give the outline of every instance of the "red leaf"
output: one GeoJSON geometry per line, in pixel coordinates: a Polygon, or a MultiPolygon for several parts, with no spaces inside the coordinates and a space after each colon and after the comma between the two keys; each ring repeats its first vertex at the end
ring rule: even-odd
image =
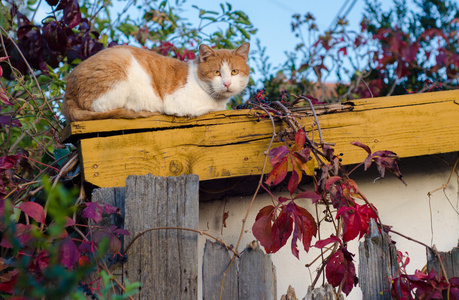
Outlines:
{"type": "Polygon", "coordinates": [[[342,282],[342,290],[347,296],[352,289],[357,283],[357,278],[355,274],[355,267],[352,261],[352,255],[344,248],[342,248],[332,255],[326,266],[326,275],[327,281],[334,287],[338,287],[342,282]]]}
{"type": "Polygon", "coordinates": [[[252,232],[255,237],[265,249],[272,249],[273,240],[271,226],[272,218],[272,214],[275,209],[275,207],[271,205],[263,208],[259,212],[256,217],[256,221],[252,227],[252,232]]]}
{"type": "Polygon", "coordinates": [[[274,166],[282,161],[282,160],[289,152],[288,148],[285,146],[281,146],[276,148],[271,149],[271,150],[268,155],[269,156],[271,165],[274,166]]]}
{"type": "Polygon", "coordinates": [[[291,244],[292,253],[299,259],[299,254],[296,245],[298,239],[302,240],[304,249],[307,253],[311,245],[312,236],[316,236],[317,230],[317,225],[314,219],[310,213],[305,209],[298,206],[292,201],[287,206],[284,211],[290,213],[294,219],[295,223],[292,238],[292,246],[291,244]]]}
{"type": "Polygon", "coordinates": [[[306,142],[305,133],[303,129],[300,129],[295,135],[295,143],[292,149],[292,151],[296,152],[301,150],[304,148],[305,140],[306,142]]]}
{"type": "Polygon", "coordinates": [[[47,250],[42,250],[37,256],[35,260],[36,261],[36,265],[40,271],[41,272],[42,272],[47,268],[49,264],[50,258],[49,252],[45,251],[47,250]]]}
{"type": "MultiPolygon", "coordinates": [[[[296,191],[300,180],[298,173],[294,170],[291,175],[288,184],[288,189],[291,195],[296,191]]],[[[300,174],[302,174],[301,172],[300,174]]]]}
{"type": "Polygon", "coordinates": [[[344,56],[348,55],[347,54],[347,48],[345,47],[343,47],[339,49],[338,52],[338,53],[343,52],[344,56]]]}
{"type": "Polygon", "coordinates": [[[310,154],[310,150],[309,148],[305,148],[293,153],[293,155],[301,164],[304,171],[304,164],[310,160],[311,159],[310,154]]]}
{"type": "Polygon", "coordinates": [[[325,190],[329,190],[331,186],[332,186],[338,181],[342,179],[340,176],[333,176],[329,178],[328,178],[326,182],[325,189],[325,190]]]}
{"type": "MultiPolygon", "coordinates": [[[[32,227],[32,225],[26,225],[19,223],[15,225],[15,237],[21,246],[22,246],[29,241],[32,237],[33,236],[29,233],[32,227]]],[[[0,246],[3,247],[7,248],[11,248],[14,246],[12,246],[8,235],[3,235],[2,242],[1,240],[0,246]]]]}
{"type": "Polygon", "coordinates": [[[312,191],[305,191],[296,195],[293,199],[304,199],[304,198],[308,199],[312,199],[312,203],[315,203],[319,201],[322,197],[322,195],[312,191]]]}
{"type": "Polygon", "coordinates": [[[18,271],[15,269],[11,271],[9,271],[5,274],[2,274],[2,281],[0,284],[0,291],[8,293],[13,293],[14,287],[17,281],[18,277],[18,271]]]}
{"type": "Polygon", "coordinates": [[[285,245],[291,235],[293,226],[293,220],[289,213],[284,210],[281,211],[278,217],[274,222],[272,226],[272,234],[273,244],[271,250],[270,248],[270,253],[275,253],[285,245]]]}
{"type": "Polygon", "coordinates": [[[270,173],[266,181],[266,184],[270,186],[272,185],[276,185],[283,181],[287,173],[288,169],[288,160],[287,156],[284,156],[280,162],[275,165],[274,165],[273,169],[270,173]]]}
{"type": "Polygon", "coordinates": [[[320,249],[332,243],[339,242],[341,243],[340,239],[334,235],[331,235],[329,238],[322,240],[317,241],[314,246],[315,247],[320,249]]]}
{"type": "Polygon", "coordinates": [[[406,185],[407,185],[405,181],[403,180],[403,176],[400,171],[397,163],[396,162],[399,158],[394,152],[390,151],[378,151],[372,154],[373,161],[377,164],[376,165],[381,177],[384,177],[385,173],[385,169],[388,169],[390,171],[406,185]]]}
{"type": "Polygon", "coordinates": [[[75,225],[75,222],[72,218],[66,217],[66,223],[64,227],[72,226],[75,225]]]}
{"type": "Polygon", "coordinates": [[[120,228],[117,229],[112,232],[118,235],[130,235],[130,232],[127,230],[120,228]]]}
{"type": "Polygon", "coordinates": [[[267,215],[264,215],[256,220],[256,221],[252,227],[252,232],[255,237],[265,249],[267,253],[270,253],[272,248],[273,243],[273,239],[271,225],[271,216],[267,215]]]}
{"type": "Polygon", "coordinates": [[[41,224],[45,224],[45,218],[46,218],[44,210],[42,206],[37,203],[33,202],[24,202],[20,204],[19,209],[21,210],[27,215],[36,221],[41,224]]]}
{"type": "Polygon", "coordinates": [[[109,205],[110,204],[103,203],[104,209],[107,214],[112,214],[117,213],[115,214],[120,214],[120,208],[109,205]]]}
{"type": "Polygon", "coordinates": [[[12,169],[15,165],[18,160],[20,159],[20,155],[9,155],[11,156],[6,156],[0,157],[0,172],[4,170],[12,169]]]}
{"type": "Polygon", "coordinates": [[[100,222],[102,220],[103,208],[99,203],[93,202],[88,202],[84,203],[87,207],[83,210],[82,215],[83,217],[91,219],[96,223],[100,222]]]}
{"type": "Polygon", "coordinates": [[[0,102],[4,103],[5,105],[9,105],[9,106],[13,105],[13,103],[9,101],[7,96],[1,89],[0,92],[0,102]]]}
{"type": "Polygon", "coordinates": [[[349,241],[359,236],[359,240],[362,236],[368,232],[370,218],[377,219],[376,213],[373,210],[373,209],[366,204],[362,205],[355,204],[355,207],[348,207],[344,206],[339,209],[337,213],[337,217],[343,217],[343,241],[349,241]]]}
{"type": "Polygon", "coordinates": [[[73,240],[69,237],[68,237],[64,239],[63,239],[60,246],[59,251],[59,260],[62,264],[63,265],[69,269],[72,269],[74,265],[78,262],[80,255],[80,253],[73,240]]]}

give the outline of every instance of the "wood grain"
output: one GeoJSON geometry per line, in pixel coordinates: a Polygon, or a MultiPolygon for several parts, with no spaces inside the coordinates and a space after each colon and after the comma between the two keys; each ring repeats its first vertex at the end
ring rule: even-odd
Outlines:
{"type": "MultiPolygon", "coordinates": [[[[144,175],[150,173],[160,176],[177,176],[183,174],[198,174],[201,180],[261,174],[264,158],[272,133],[272,126],[269,118],[259,119],[246,110],[237,110],[212,113],[194,119],[176,118],[169,116],[155,116],[150,118],[133,120],[104,120],[72,123],[64,134],[68,140],[79,139],[81,155],[85,180],[99,187],[123,186],[128,175],[144,175]]],[[[447,91],[401,96],[356,100],[353,111],[319,115],[319,121],[325,142],[334,143],[336,154],[343,153],[343,165],[361,163],[368,154],[362,149],[350,144],[354,141],[359,141],[369,146],[373,151],[382,150],[390,150],[396,152],[401,158],[459,151],[459,91],[447,91]]],[[[311,126],[314,122],[312,117],[306,115],[299,120],[313,140],[318,141],[318,129],[311,126]]],[[[285,127],[281,120],[276,120],[275,124],[276,132],[285,127]]]]}
{"type": "Polygon", "coordinates": [[[375,221],[371,218],[369,233],[365,237],[364,241],[360,242],[359,247],[359,264],[358,271],[359,285],[362,291],[363,299],[388,300],[392,299],[390,291],[390,283],[388,279],[392,277],[398,270],[397,254],[397,250],[393,244],[388,234],[384,232],[380,233],[377,225],[375,221]]]}
{"type": "MultiPolygon", "coordinates": [[[[134,242],[128,253],[129,259],[123,266],[123,275],[131,282],[140,281],[142,285],[140,293],[136,299],[197,299],[198,258],[197,253],[197,234],[193,232],[171,229],[149,231],[134,242]]],[[[198,189],[199,181],[198,176],[194,175],[175,177],[157,177],[150,175],[143,176],[129,176],[126,181],[125,204],[125,229],[129,231],[130,235],[124,238],[127,245],[135,236],[144,231],[152,228],[167,227],[176,227],[198,229],[198,189]]]]}

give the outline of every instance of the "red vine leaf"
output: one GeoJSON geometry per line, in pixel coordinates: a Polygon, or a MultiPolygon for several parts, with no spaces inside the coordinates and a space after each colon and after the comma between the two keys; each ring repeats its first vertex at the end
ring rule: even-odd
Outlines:
{"type": "Polygon", "coordinates": [[[2,282],[0,284],[0,291],[8,293],[13,293],[14,285],[15,287],[18,277],[18,272],[16,268],[12,270],[2,274],[2,279],[1,277],[2,282]]]}
{"type": "Polygon", "coordinates": [[[315,247],[320,249],[332,243],[339,242],[342,244],[340,239],[334,235],[331,235],[329,238],[322,240],[317,241],[314,246],[315,247]]]}
{"type": "Polygon", "coordinates": [[[343,220],[343,241],[350,241],[359,236],[359,239],[368,232],[370,219],[372,218],[376,220],[377,216],[373,209],[366,204],[364,205],[359,205],[355,203],[355,207],[350,207],[344,206],[339,209],[337,213],[337,218],[342,216],[343,220]]]}
{"type": "Polygon", "coordinates": [[[288,161],[286,156],[284,156],[279,163],[275,164],[266,181],[266,184],[270,186],[272,185],[276,185],[283,181],[287,174],[288,168],[288,161]]]}
{"type": "Polygon", "coordinates": [[[322,199],[322,195],[312,191],[305,191],[296,195],[293,199],[312,199],[312,203],[314,204],[315,203],[322,199]]]}
{"type": "Polygon", "coordinates": [[[403,180],[403,176],[400,171],[397,162],[395,161],[399,159],[399,158],[394,152],[385,150],[387,151],[378,151],[372,154],[372,158],[373,160],[376,164],[381,177],[384,177],[386,168],[390,171],[406,185],[407,185],[405,181],[403,180]]]}
{"type": "Polygon", "coordinates": [[[304,149],[304,145],[306,140],[305,135],[305,133],[303,129],[299,129],[295,135],[295,143],[292,149],[293,152],[297,152],[303,149],[304,149]]]}
{"type": "Polygon", "coordinates": [[[291,195],[295,192],[302,179],[303,171],[306,171],[307,167],[306,163],[310,160],[310,149],[304,147],[306,136],[304,130],[302,129],[295,134],[295,144],[290,151],[286,146],[282,146],[272,149],[269,153],[270,162],[273,167],[273,169],[268,176],[266,183],[268,185],[276,185],[283,181],[287,175],[289,162],[292,164],[293,171],[288,184],[288,189],[291,195]]]}
{"type": "Polygon", "coordinates": [[[255,222],[252,227],[252,232],[255,237],[265,249],[271,249],[273,242],[272,233],[271,229],[272,215],[274,213],[275,207],[271,205],[265,207],[261,209],[259,213],[257,214],[255,222]]]}
{"type": "Polygon", "coordinates": [[[46,218],[44,210],[42,206],[37,203],[28,201],[30,202],[24,202],[20,204],[19,209],[21,210],[27,215],[36,221],[41,224],[45,224],[45,218],[46,218]]]}
{"type": "Polygon", "coordinates": [[[341,248],[333,254],[327,263],[325,271],[327,280],[334,288],[342,284],[342,290],[347,296],[353,288],[358,282],[358,280],[356,276],[354,262],[353,264],[352,254],[347,251],[346,248],[341,248]]]}
{"type": "MultiPolygon", "coordinates": [[[[19,223],[15,225],[15,237],[16,241],[14,242],[17,242],[22,246],[26,244],[32,237],[31,230],[33,225],[25,225],[23,224],[19,223]]],[[[11,243],[10,238],[9,236],[4,234],[2,240],[0,244],[1,247],[9,248],[13,248],[13,246],[11,243]]]]}
{"type": "Polygon", "coordinates": [[[298,259],[299,255],[297,247],[298,241],[302,241],[304,250],[308,252],[311,245],[312,237],[316,235],[317,231],[317,225],[311,214],[305,209],[296,205],[292,200],[286,205],[279,201],[278,207],[270,206],[264,207],[258,214],[252,229],[253,234],[264,248],[267,253],[274,253],[283,247],[292,235],[292,242],[291,246],[292,252],[298,259]],[[279,214],[276,218],[275,212],[280,206],[281,210],[279,214]]]}
{"type": "Polygon", "coordinates": [[[268,155],[269,156],[271,165],[274,166],[279,163],[280,163],[283,158],[287,155],[289,151],[287,147],[285,146],[281,146],[276,148],[271,149],[268,155]]]}
{"type": "Polygon", "coordinates": [[[78,262],[80,256],[80,252],[74,242],[70,237],[66,237],[68,238],[63,239],[60,246],[59,251],[59,260],[62,264],[64,266],[68,268],[68,269],[72,269],[74,265],[78,262]]]}
{"type": "Polygon", "coordinates": [[[333,176],[329,178],[328,178],[325,185],[325,189],[327,192],[330,188],[332,186],[338,181],[342,179],[340,176],[333,176]]]}

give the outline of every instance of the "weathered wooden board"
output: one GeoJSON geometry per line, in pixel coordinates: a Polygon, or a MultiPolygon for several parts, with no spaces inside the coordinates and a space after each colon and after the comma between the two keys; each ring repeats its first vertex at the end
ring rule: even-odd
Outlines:
{"type": "MultiPolygon", "coordinates": [[[[131,282],[138,281],[142,283],[141,291],[137,299],[197,299],[198,262],[197,249],[197,234],[193,232],[171,229],[149,231],[134,242],[128,253],[129,259],[123,266],[123,275],[131,282]]],[[[143,176],[129,176],[126,181],[125,216],[125,227],[131,234],[125,237],[125,244],[129,243],[136,235],[151,228],[174,227],[197,229],[198,225],[198,189],[199,181],[198,176],[194,175],[175,177],[157,177],[150,175],[143,176]]]]}
{"type": "MultiPolygon", "coordinates": [[[[130,120],[104,120],[72,123],[63,134],[69,140],[80,139],[80,150],[85,180],[99,187],[123,186],[127,176],[132,174],[141,175],[150,173],[161,176],[188,174],[198,174],[201,180],[260,174],[264,159],[264,155],[272,134],[272,125],[268,118],[258,120],[247,110],[214,112],[194,119],[178,118],[160,115],[144,119],[130,120]]],[[[353,111],[318,116],[325,141],[336,144],[335,149],[337,153],[344,153],[343,164],[352,164],[362,162],[365,158],[366,152],[350,143],[356,140],[365,143],[373,150],[392,150],[402,157],[407,157],[459,151],[459,90],[401,96],[356,100],[353,111]]],[[[301,117],[301,123],[309,131],[313,122],[313,117],[301,117]]],[[[308,134],[317,141],[319,135],[316,130],[308,134]]],[[[285,126],[277,119],[276,124],[277,131],[285,126]]]]}
{"type": "Polygon", "coordinates": [[[207,240],[204,252],[203,263],[203,300],[221,299],[242,300],[248,299],[273,300],[277,298],[277,285],[275,269],[270,257],[257,247],[255,250],[249,247],[244,250],[239,258],[236,258],[229,269],[224,281],[222,297],[220,299],[221,286],[224,272],[228,269],[231,261],[231,257],[226,249],[219,244],[207,240]]]}
{"type": "Polygon", "coordinates": [[[207,239],[204,251],[202,280],[203,286],[203,300],[211,300],[215,299],[230,300],[238,299],[238,281],[237,266],[238,262],[234,261],[230,267],[231,257],[226,248],[217,242],[212,242],[207,239]],[[228,270],[228,271],[223,281],[224,273],[228,270]],[[223,289],[221,292],[222,283],[223,282],[223,289]],[[220,299],[220,293],[222,296],[220,299]]]}
{"type": "Polygon", "coordinates": [[[246,299],[275,300],[277,297],[277,281],[275,269],[270,257],[266,254],[258,247],[254,250],[248,247],[241,256],[239,260],[239,275],[238,296],[240,300],[246,299]]]}
{"type": "MultiPolygon", "coordinates": [[[[312,290],[310,286],[308,287],[308,291],[306,297],[302,300],[335,300],[336,298],[334,289],[330,284],[326,284],[326,285],[318,287],[317,287],[312,290]]],[[[344,298],[343,294],[339,294],[339,300],[344,300],[344,298]]]]}
{"type": "Polygon", "coordinates": [[[359,247],[359,270],[358,275],[359,281],[359,285],[362,291],[363,299],[389,300],[392,299],[390,292],[390,282],[389,280],[398,269],[397,256],[397,251],[395,247],[392,243],[388,234],[384,232],[380,233],[373,218],[370,222],[370,228],[369,232],[365,237],[364,241],[360,242],[359,247]]]}
{"type": "MultiPolygon", "coordinates": [[[[448,278],[459,277],[459,247],[454,247],[451,251],[447,252],[438,252],[442,260],[443,266],[445,268],[446,274],[448,278]]],[[[429,249],[427,249],[427,266],[429,273],[433,268],[440,276],[444,276],[443,272],[442,272],[440,263],[437,255],[429,249]]]]}

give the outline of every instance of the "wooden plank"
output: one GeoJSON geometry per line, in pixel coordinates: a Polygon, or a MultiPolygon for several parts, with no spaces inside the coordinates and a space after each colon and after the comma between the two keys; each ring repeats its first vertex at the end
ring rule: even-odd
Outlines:
{"type": "Polygon", "coordinates": [[[271,261],[270,256],[266,254],[258,247],[254,249],[248,247],[241,256],[239,260],[239,274],[238,299],[244,299],[275,300],[277,297],[277,281],[274,266],[271,261]]]}
{"type": "MultiPolygon", "coordinates": [[[[99,187],[123,186],[127,175],[144,175],[150,173],[160,176],[177,176],[183,174],[198,174],[201,180],[260,174],[264,159],[264,154],[272,134],[272,127],[269,120],[264,119],[259,122],[252,116],[236,111],[228,111],[208,115],[193,120],[179,121],[188,126],[174,127],[178,123],[168,123],[164,121],[169,116],[158,116],[154,119],[114,121],[110,120],[85,122],[83,123],[97,122],[98,126],[108,125],[107,121],[118,124],[124,122],[127,127],[145,123],[151,125],[161,119],[161,127],[150,131],[104,137],[83,139],[79,142],[85,180],[99,187]]],[[[356,105],[354,111],[318,116],[325,141],[336,143],[335,149],[337,153],[344,153],[343,164],[353,164],[361,162],[366,158],[366,152],[360,148],[350,145],[354,141],[359,141],[368,145],[373,151],[382,150],[392,150],[402,157],[409,157],[459,151],[459,106],[457,100],[459,96],[458,91],[449,91],[411,96],[401,96],[384,98],[387,104],[381,99],[361,100],[361,106],[356,105]]],[[[312,117],[304,117],[299,121],[309,131],[313,122],[312,117]]],[[[317,131],[309,132],[310,137],[317,141],[318,137],[317,131]]],[[[276,132],[285,126],[281,122],[276,121],[276,132]]],[[[270,171],[269,165],[265,172],[270,171]]]]}
{"type": "Polygon", "coordinates": [[[370,228],[369,232],[365,237],[364,241],[360,242],[359,247],[359,271],[358,275],[359,281],[359,285],[362,291],[363,299],[367,299],[388,300],[392,299],[390,292],[390,283],[388,279],[396,272],[398,267],[397,260],[397,251],[395,247],[391,242],[390,238],[387,233],[384,232],[380,233],[374,220],[372,219],[370,223],[370,228]]]}
{"type": "MultiPolygon", "coordinates": [[[[451,251],[445,252],[439,252],[444,267],[448,278],[459,277],[459,247],[454,247],[451,251]]],[[[440,276],[444,276],[441,270],[441,266],[438,257],[429,249],[427,249],[427,268],[429,273],[433,268],[440,276]]]]}
{"type": "MultiPolygon", "coordinates": [[[[197,126],[245,121],[251,117],[250,110],[228,110],[209,113],[199,117],[191,119],[187,118],[162,115],[153,116],[148,118],[134,119],[99,120],[80,122],[72,122],[61,133],[62,140],[67,140],[73,136],[92,134],[96,135],[97,133],[113,131],[124,131],[144,129],[171,128],[197,126]]],[[[362,111],[374,109],[394,108],[398,107],[418,105],[433,103],[456,101],[458,104],[459,96],[459,90],[446,91],[406,95],[398,96],[371,98],[354,100],[352,101],[355,105],[354,111],[362,111]]],[[[271,124],[263,124],[269,127],[271,124]]]]}
{"type": "MultiPolygon", "coordinates": [[[[138,299],[197,299],[197,237],[196,233],[172,229],[163,229],[148,232],[135,241],[128,253],[129,259],[123,266],[123,274],[130,282],[139,281],[143,284],[138,299]]],[[[198,189],[199,181],[198,176],[194,175],[175,177],[156,177],[150,174],[143,176],[129,176],[126,181],[126,207],[125,228],[131,233],[126,238],[126,243],[130,242],[136,235],[148,229],[163,227],[179,227],[197,229],[198,225],[198,189]]]]}
{"type": "Polygon", "coordinates": [[[232,265],[230,266],[231,258],[226,248],[217,242],[212,242],[207,239],[204,251],[203,262],[203,272],[202,276],[203,290],[203,300],[211,300],[215,299],[228,300],[233,300],[238,298],[238,290],[237,261],[234,261],[232,265]],[[222,298],[220,298],[221,285],[223,283],[222,298]],[[230,267],[228,271],[223,282],[223,277],[229,266],[230,267]]]}

